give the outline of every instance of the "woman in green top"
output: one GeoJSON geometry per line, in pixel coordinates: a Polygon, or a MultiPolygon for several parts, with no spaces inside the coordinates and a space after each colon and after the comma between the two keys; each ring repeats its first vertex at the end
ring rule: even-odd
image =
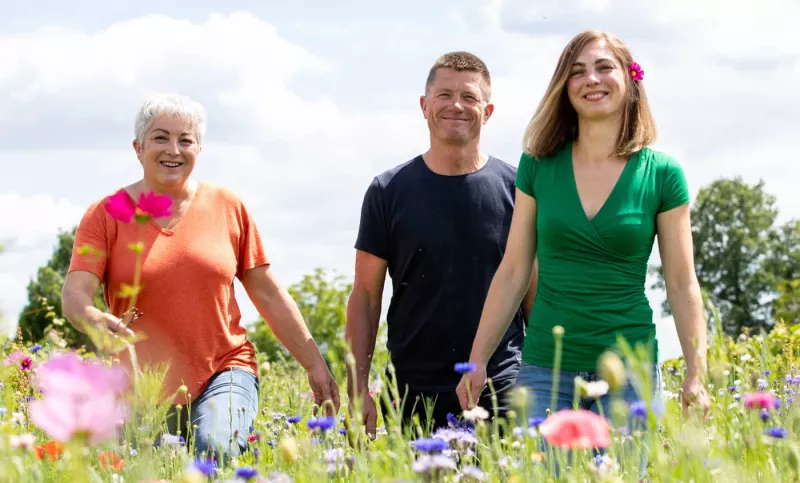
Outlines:
{"type": "MultiPolygon", "coordinates": [[[[536,294],[525,339],[518,384],[532,390],[534,397],[527,416],[546,417],[548,407],[552,412],[573,406],[574,377],[594,380],[600,354],[616,346],[619,334],[632,346],[645,343],[651,349],[654,366],[654,387],[658,388],[657,344],[652,310],[645,294],[647,265],[657,233],[667,292],[687,366],[681,394],[685,408],[694,402],[707,413],[708,397],[704,387],[706,332],[699,286],[694,269],[688,190],[683,170],[673,158],[648,147],[655,139],[656,127],[645,94],[641,69],[619,39],[607,32],[589,31],[577,35],[564,49],[547,90],[525,133],[524,148],[517,174],[516,204],[505,255],[490,287],[470,358],[478,369],[463,378],[457,390],[463,409],[469,409],[486,384],[485,367],[528,287],[535,259],[539,268],[536,294]],[[558,325],[564,329],[556,407],[550,407],[555,344],[553,330],[558,325]]],[[[630,385],[621,392],[625,400],[647,399],[630,385]]],[[[583,408],[597,408],[592,400],[581,400],[583,408]]]]}

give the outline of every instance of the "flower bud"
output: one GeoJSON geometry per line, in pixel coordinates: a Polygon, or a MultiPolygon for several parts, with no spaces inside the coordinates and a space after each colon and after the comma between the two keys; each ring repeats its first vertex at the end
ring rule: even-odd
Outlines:
{"type": "Polygon", "coordinates": [[[563,337],[564,333],[564,329],[563,326],[557,325],[553,327],[552,332],[554,336],[554,337],[558,338],[563,337]]]}
{"type": "Polygon", "coordinates": [[[296,441],[293,438],[289,437],[281,440],[279,444],[279,448],[281,456],[285,461],[290,463],[297,460],[297,454],[298,450],[296,441]]]}
{"type": "Polygon", "coordinates": [[[621,389],[627,381],[626,370],[623,362],[617,354],[612,351],[605,351],[598,360],[598,375],[609,384],[609,390],[614,391],[621,389]]]}

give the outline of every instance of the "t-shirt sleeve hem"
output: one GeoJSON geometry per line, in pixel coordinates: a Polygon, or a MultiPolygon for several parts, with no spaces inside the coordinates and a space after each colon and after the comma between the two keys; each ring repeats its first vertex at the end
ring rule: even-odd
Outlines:
{"type": "Polygon", "coordinates": [[[684,199],[678,200],[672,203],[661,206],[658,212],[659,214],[667,212],[676,208],[690,203],[691,200],[687,197],[684,199]]]}
{"type": "Polygon", "coordinates": [[[384,260],[388,260],[388,254],[382,250],[374,249],[373,247],[367,246],[361,243],[357,243],[353,246],[356,250],[371,254],[376,257],[380,258],[384,260]]]}

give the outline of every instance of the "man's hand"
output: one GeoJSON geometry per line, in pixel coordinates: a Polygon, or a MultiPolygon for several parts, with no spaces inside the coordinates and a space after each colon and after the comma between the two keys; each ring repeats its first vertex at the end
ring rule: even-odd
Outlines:
{"type": "MultiPolygon", "coordinates": [[[[361,403],[362,421],[365,426],[365,431],[370,440],[374,441],[376,438],[377,414],[377,410],[375,402],[372,396],[370,396],[368,392],[366,392],[361,399],[361,403]]],[[[351,417],[355,416],[355,409],[354,404],[351,400],[350,407],[350,411],[351,417]]]]}
{"type": "Polygon", "coordinates": [[[481,363],[476,363],[476,370],[470,373],[464,374],[456,390],[459,402],[463,410],[469,410],[474,408],[477,404],[481,393],[486,383],[486,365],[481,363]]]}
{"type": "Polygon", "coordinates": [[[689,374],[683,381],[681,389],[681,399],[684,416],[688,416],[689,408],[691,405],[698,406],[703,409],[703,418],[704,422],[708,421],[710,401],[705,387],[700,378],[689,374]]]}
{"type": "Polygon", "coordinates": [[[340,402],[338,385],[324,362],[311,367],[308,371],[308,381],[314,395],[315,403],[322,408],[324,404],[327,409],[323,412],[329,416],[335,416],[339,410],[340,402]]]}

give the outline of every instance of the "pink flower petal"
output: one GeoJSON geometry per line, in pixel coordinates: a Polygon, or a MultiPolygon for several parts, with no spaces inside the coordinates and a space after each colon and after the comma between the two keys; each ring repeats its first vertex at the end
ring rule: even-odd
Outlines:
{"type": "Polygon", "coordinates": [[[111,217],[125,223],[129,223],[135,214],[135,207],[132,201],[125,191],[122,190],[107,198],[104,207],[111,217]]]}
{"type": "Polygon", "coordinates": [[[141,193],[138,201],[139,209],[148,214],[154,218],[158,218],[170,216],[171,214],[172,199],[168,196],[164,195],[159,195],[154,192],[141,193]]]}

